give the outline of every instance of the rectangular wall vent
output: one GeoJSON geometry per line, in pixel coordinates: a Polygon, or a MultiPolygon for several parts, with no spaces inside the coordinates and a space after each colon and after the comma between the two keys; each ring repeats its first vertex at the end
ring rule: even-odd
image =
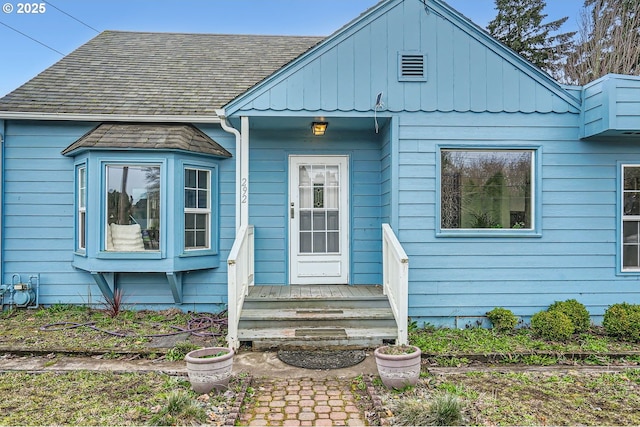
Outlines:
{"type": "Polygon", "coordinates": [[[400,81],[426,81],[426,55],[418,52],[400,52],[398,56],[399,60],[399,75],[398,77],[400,81]]]}

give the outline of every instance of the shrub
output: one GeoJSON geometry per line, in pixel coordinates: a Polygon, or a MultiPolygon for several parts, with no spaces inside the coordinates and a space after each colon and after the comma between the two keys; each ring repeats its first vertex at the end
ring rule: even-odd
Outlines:
{"type": "Polygon", "coordinates": [[[518,323],[518,318],[514,315],[512,311],[501,307],[497,307],[492,310],[486,313],[488,318],[491,322],[494,328],[499,331],[503,332],[508,331],[512,331],[518,323]]]}
{"type": "Polygon", "coordinates": [[[640,305],[624,303],[619,303],[608,307],[604,314],[603,325],[608,335],[631,341],[640,342],[640,305]]]}
{"type": "Polygon", "coordinates": [[[584,332],[588,330],[591,324],[590,314],[583,304],[574,299],[563,301],[556,301],[549,307],[548,311],[558,311],[564,313],[573,323],[576,333],[584,332]]]}
{"type": "Polygon", "coordinates": [[[537,335],[545,339],[557,341],[564,341],[570,338],[574,332],[575,328],[570,318],[564,313],[557,311],[541,311],[533,315],[531,319],[531,328],[537,335]]]}

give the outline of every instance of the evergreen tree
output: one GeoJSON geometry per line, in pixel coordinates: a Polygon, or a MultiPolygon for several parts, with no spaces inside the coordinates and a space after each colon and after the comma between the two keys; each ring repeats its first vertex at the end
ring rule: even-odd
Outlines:
{"type": "Polygon", "coordinates": [[[494,0],[498,14],[488,25],[487,29],[491,35],[509,47],[535,65],[552,75],[556,75],[561,67],[561,63],[566,57],[572,46],[572,38],[576,32],[556,33],[567,20],[568,16],[545,24],[543,20],[548,16],[542,12],[546,6],[545,0],[494,0]]]}

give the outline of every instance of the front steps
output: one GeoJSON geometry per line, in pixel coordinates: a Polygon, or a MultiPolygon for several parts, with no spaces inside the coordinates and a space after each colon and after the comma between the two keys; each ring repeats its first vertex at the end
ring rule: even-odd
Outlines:
{"type": "Polygon", "coordinates": [[[352,348],[372,348],[397,339],[397,326],[387,297],[383,295],[381,286],[359,286],[316,285],[312,286],[253,286],[245,300],[239,321],[239,341],[250,342],[255,350],[304,348],[302,349],[352,348]]]}

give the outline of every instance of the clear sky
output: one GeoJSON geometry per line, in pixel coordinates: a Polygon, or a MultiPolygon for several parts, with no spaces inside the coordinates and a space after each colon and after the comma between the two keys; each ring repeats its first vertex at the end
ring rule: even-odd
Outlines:
{"type": "MultiPolygon", "coordinates": [[[[301,35],[329,35],[379,1],[377,0],[151,0],[60,0],[23,2],[16,0],[0,0],[0,97],[19,86],[104,30],[151,31],[169,32],[301,35]]],[[[448,4],[482,27],[495,17],[494,0],[447,0],[448,4]]],[[[576,29],[583,0],[547,0],[547,22],[566,16],[570,18],[562,30],[571,31],[576,29]]]]}

